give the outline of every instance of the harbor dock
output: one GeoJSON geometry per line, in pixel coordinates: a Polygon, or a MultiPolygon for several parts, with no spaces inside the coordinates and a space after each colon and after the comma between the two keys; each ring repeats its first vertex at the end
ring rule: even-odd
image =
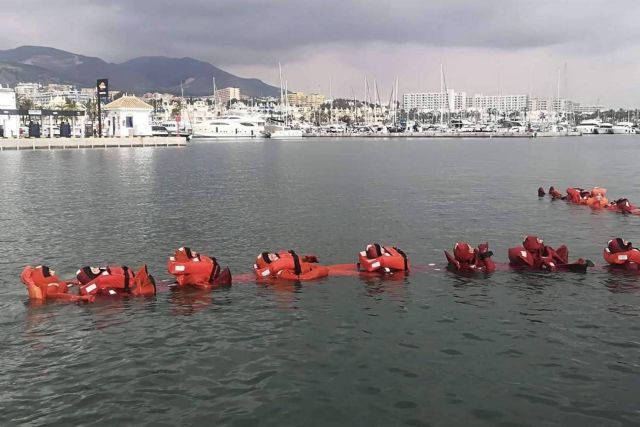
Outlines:
{"type": "Polygon", "coordinates": [[[120,148],[143,147],[167,147],[184,146],[188,143],[185,137],[115,137],[113,138],[24,138],[0,139],[0,151],[9,150],[62,149],[97,148],[120,148]]]}
{"type": "Polygon", "coordinates": [[[524,138],[555,137],[582,136],[582,132],[569,131],[564,132],[411,132],[389,133],[320,133],[306,133],[302,136],[311,138],[318,137],[347,137],[370,138],[524,138]]]}

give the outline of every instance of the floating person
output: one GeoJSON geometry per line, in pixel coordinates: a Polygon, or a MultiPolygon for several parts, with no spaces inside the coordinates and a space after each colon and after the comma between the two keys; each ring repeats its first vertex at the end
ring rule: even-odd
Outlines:
{"type": "Polygon", "coordinates": [[[567,198],[568,197],[563,195],[552,186],[549,189],[549,195],[551,196],[552,200],[566,200],[567,198]]]}
{"type": "Polygon", "coordinates": [[[410,263],[408,258],[404,251],[394,246],[384,246],[377,243],[373,243],[366,246],[364,251],[359,252],[359,259],[358,268],[369,273],[374,272],[386,273],[403,272],[408,272],[410,268],[410,263]]]}
{"type": "Polygon", "coordinates": [[[476,248],[471,247],[467,242],[459,242],[454,245],[453,254],[444,251],[448,264],[447,268],[455,272],[472,273],[478,272],[485,273],[490,273],[496,270],[496,266],[491,257],[493,254],[489,249],[488,243],[482,243],[476,248]]]}
{"type": "Polygon", "coordinates": [[[264,252],[257,256],[254,266],[254,270],[257,280],[262,281],[267,281],[277,279],[291,281],[306,281],[320,279],[329,275],[329,268],[325,266],[319,265],[317,257],[310,255],[299,256],[294,250],[289,251],[269,252],[264,252]]]}
{"type": "Polygon", "coordinates": [[[144,265],[135,273],[128,266],[86,267],[82,268],[76,272],[76,276],[79,286],[80,295],[126,296],[151,296],[156,294],[156,286],[155,279],[149,273],[146,265],[144,265]]]}
{"type": "Polygon", "coordinates": [[[59,279],[54,270],[47,266],[26,266],[19,277],[27,288],[29,297],[32,300],[43,302],[49,300],[61,300],[73,302],[94,302],[95,296],[91,295],[79,295],[69,293],[69,289],[76,284],[72,281],[66,281],[59,279]]]}
{"type": "Polygon", "coordinates": [[[640,250],[633,247],[632,243],[621,238],[616,238],[609,241],[603,252],[603,257],[608,264],[612,267],[632,271],[640,271],[640,250]]]}
{"type": "Polygon", "coordinates": [[[204,290],[211,290],[223,287],[228,287],[232,285],[232,275],[228,267],[222,270],[216,259],[196,252],[187,247],[181,247],[175,251],[174,255],[169,258],[167,265],[168,272],[176,278],[178,287],[191,287],[204,290]]]}
{"type": "Polygon", "coordinates": [[[621,198],[611,202],[610,202],[606,209],[613,212],[622,213],[627,214],[640,215],[640,209],[629,201],[627,198],[621,198]]]}
{"type": "Polygon", "coordinates": [[[543,187],[539,187],[538,190],[538,197],[542,198],[543,197],[546,195],[545,191],[543,187]]]}
{"type": "Polygon", "coordinates": [[[515,247],[508,250],[509,263],[512,267],[527,268],[538,270],[586,272],[587,267],[592,267],[593,263],[589,260],[579,259],[573,263],[569,263],[569,250],[564,244],[556,249],[544,244],[544,241],[535,236],[525,236],[521,247],[515,247]]]}
{"type": "Polygon", "coordinates": [[[590,196],[592,194],[588,191],[578,187],[570,187],[566,189],[567,195],[567,200],[572,203],[576,204],[587,205],[587,200],[590,196]]]}
{"type": "Polygon", "coordinates": [[[606,188],[594,187],[589,193],[589,195],[586,200],[586,204],[592,208],[595,209],[605,208],[609,206],[609,202],[606,196],[607,190],[606,188]]]}

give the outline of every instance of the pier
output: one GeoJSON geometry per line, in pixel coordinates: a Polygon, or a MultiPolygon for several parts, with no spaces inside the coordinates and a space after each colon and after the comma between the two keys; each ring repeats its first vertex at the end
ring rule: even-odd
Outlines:
{"type": "Polygon", "coordinates": [[[389,133],[325,133],[318,134],[316,133],[306,133],[302,136],[311,138],[318,137],[322,138],[325,137],[331,138],[340,137],[375,138],[474,138],[528,138],[551,137],[568,137],[581,136],[582,132],[570,131],[564,132],[411,132],[389,133]]]}
{"type": "Polygon", "coordinates": [[[64,149],[97,148],[121,148],[144,147],[167,147],[186,146],[187,142],[186,137],[117,137],[115,138],[26,138],[0,139],[0,151],[9,150],[64,149]]]}

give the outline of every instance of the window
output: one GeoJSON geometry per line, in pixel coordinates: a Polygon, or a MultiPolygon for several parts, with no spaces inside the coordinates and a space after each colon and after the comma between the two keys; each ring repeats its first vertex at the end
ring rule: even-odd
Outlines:
{"type": "Polygon", "coordinates": [[[126,116],[126,127],[129,128],[133,128],[133,117],[131,116],[126,116]]]}

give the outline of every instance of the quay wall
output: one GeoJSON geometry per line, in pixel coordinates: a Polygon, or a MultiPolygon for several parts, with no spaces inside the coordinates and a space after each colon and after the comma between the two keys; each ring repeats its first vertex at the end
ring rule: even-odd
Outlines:
{"type": "Polygon", "coordinates": [[[159,147],[184,146],[188,143],[185,137],[125,137],[123,138],[42,138],[0,139],[0,151],[9,150],[48,149],[101,148],[119,148],[142,147],[159,147]]]}

